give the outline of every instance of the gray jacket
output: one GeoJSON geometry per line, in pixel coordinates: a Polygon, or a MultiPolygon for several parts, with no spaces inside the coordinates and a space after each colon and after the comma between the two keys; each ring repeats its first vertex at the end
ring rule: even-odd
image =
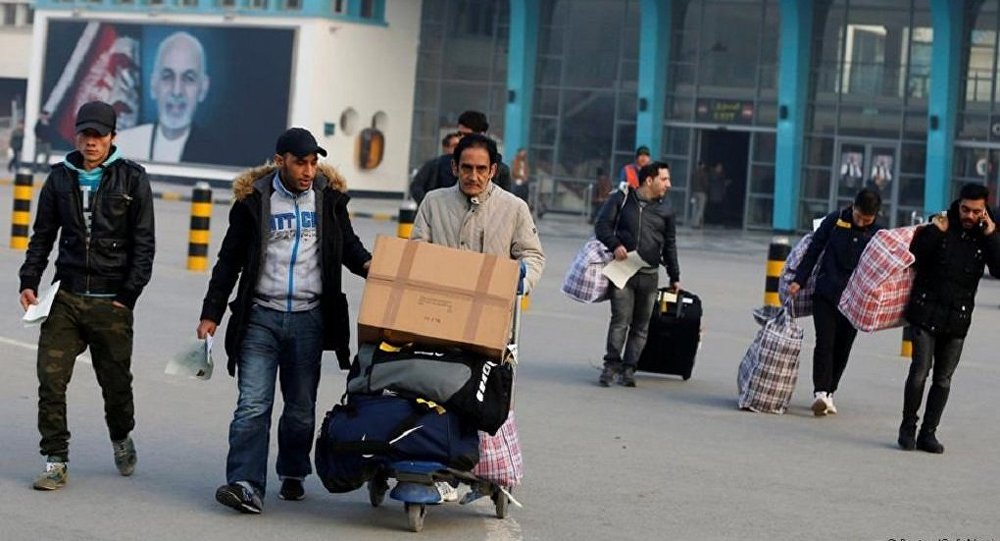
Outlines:
{"type": "Polygon", "coordinates": [[[451,247],[483,253],[506,256],[524,262],[526,267],[525,292],[532,290],[540,278],[544,268],[545,258],[535,225],[528,206],[523,200],[491,183],[483,195],[477,198],[479,203],[475,204],[461,192],[458,185],[431,191],[419,206],[410,239],[420,240],[451,247]]]}

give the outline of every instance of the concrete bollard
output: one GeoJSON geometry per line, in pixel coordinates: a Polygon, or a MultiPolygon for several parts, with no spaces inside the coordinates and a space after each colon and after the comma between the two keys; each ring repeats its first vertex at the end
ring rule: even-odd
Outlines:
{"type": "Polygon", "coordinates": [[[13,206],[10,249],[24,250],[28,247],[30,228],[30,212],[33,193],[33,176],[31,170],[26,168],[19,168],[15,176],[13,194],[13,206]]]}
{"type": "Polygon", "coordinates": [[[907,325],[902,328],[902,340],[900,354],[901,357],[912,358],[912,337],[913,339],[912,327],[907,325]]]}
{"type": "Polygon", "coordinates": [[[775,238],[769,246],[768,251],[768,258],[766,266],[766,274],[764,300],[764,305],[779,307],[781,304],[779,296],[779,281],[784,264],[791,251],[791,247],[787,240],[783,238],[775,238]]]}
{"type": "Polygon", "coordinates": [[[417,206],[416,202],[410,199],[405,199],[401,205],[399,211],[398,216],[397,237],[405,239],[410,239],[417,210],[417,206]]]}
{"type": "Polygon", "coordinates": [[[191,271],[205,271],[208,267],[208,247],[210,239],[210,219],[212,211],[212,190],[207,182],[199,182],[194,187],[192,193],[192,199],[187,269],[191,271]]]}

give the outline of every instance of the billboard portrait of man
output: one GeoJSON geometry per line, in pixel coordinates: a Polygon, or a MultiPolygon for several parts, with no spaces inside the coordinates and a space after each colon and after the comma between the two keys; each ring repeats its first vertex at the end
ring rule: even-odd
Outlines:
{"type": "Polygon", "coordinates": [[[82,21],[70,19],[49,19],[42,75],[40,112],[51,113],[54,130],[51,147],[57,153],[74,149],[73,115],[81,102],[100,100],[112,104],[118,115],[118,133],[115,143],[125,157],[148,164],[183,164],[232,167],[247,167],[261,163],[273,155],[272,134],[288,128],[295,30],[287,28],[258,28],[203,25],[142,24],[116,21],[82,21]]]}
{"type": "Polygon", "coordinates": [[[136,160],[173,163],[178,162],[208,163],[214,160],[212,154],[218,152],[217,138],[208,132],[198,128],[194,121],[198,107],[206,99],[210,86],[205,50],[201,42],[187,31],[177,31],[165,38],[158,46],[148,85],[151,98],[156,104],[157,118],[154,122],[141,124],[118,133],[117,143],[124,155],[136,160]]]}

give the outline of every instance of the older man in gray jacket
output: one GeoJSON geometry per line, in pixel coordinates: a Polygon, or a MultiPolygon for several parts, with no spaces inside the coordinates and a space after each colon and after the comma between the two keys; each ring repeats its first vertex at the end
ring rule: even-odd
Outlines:
{"type": "Polygon", "coordinates": [[[454,186],[433,190],[426,195],[418,210],[410,239],[421,240],[455,248],[497,255],[503,255],[522,262],[526,268],[525,290],[530,291],[537,283],[543,271],[545,260],[538,234],[529,209],[524,201],[495,185],[492,180],[496,173],[499,156],[495,142],[484,135],[472,134],[464,137],[454,151],[453,166],[459,182],[454,186]]]}
{"type": "MultiPolygon", "coordinates": [[[[497,173],[499,155],[495,142],[487,136],[473,134],[464,136],[454,151],[452,167],[458,179],[457,185],[428,192],[417,211],[411,238],[460,249],[508,257],[520,261],[525,271],[524,291],[528,292],[536,285],[543,271],[545,260],[538,234],[527,204],[518,197],[494,184],[492,180],[497,173]]],[[[506,445],[506,437],[517,437],[512,412],[496,437],[498,445],[506,445]]],[[[444,501],[457,500],[457,491],[447,483],[439,482],[438,487],[444,501]]],[[[519,447],[511,448],[511,464],[521,463],[519,447]]],[[[471,499],[483,495],[482,491],[474,490],[471,499]]],[[[480,438],[494,438],[488,434],[480,433],[480,438]]]]}

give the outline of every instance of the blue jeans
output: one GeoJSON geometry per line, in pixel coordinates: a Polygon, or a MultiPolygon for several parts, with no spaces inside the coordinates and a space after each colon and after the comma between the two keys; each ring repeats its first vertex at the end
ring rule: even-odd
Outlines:
{"type": "Polygon", "coordinates": [[[227,482],[248,481],[264,495],[266,486],[269,439],[276,380],[280,381],[284,405],[278,428],[278,454],[276,468],[279,477],[303,478],[311,473],[310,453],[314,437],[316,396],[320,374],[322,350],[322,314],[319,308],[302,312],[280,312],[253,304],[238,364],[238,380],[239,398],[229,432],[229,450],[227,462],[227,482]]]}
{"type": "Polygon", "coordinates": [[[615,365],[622,363],[633,368],[637,365],[647,340],[648,330],[658,291],[658,274],[640,271],[631,277],[622,289],[617,288],[613,283],[609,284],[611,311],[611,315],[604,359],[605,363],[615,365]]]}

